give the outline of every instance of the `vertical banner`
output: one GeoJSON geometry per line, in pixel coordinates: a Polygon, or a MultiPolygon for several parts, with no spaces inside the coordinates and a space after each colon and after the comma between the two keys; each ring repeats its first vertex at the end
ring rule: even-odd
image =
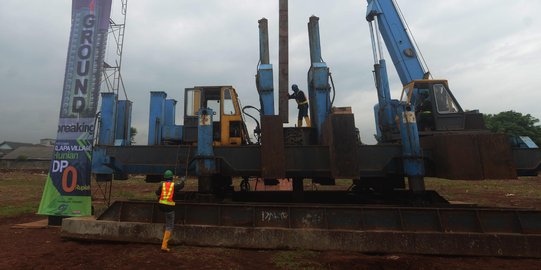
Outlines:
{"type": "Polygon", "coordinates": [[[106,46],[111,8],[111,0],[72,0],[72,7],[71,28],[65,74],[56,143],[54,152],[39,208],[37,214],[59,216],[84,216],[91,215],[91,168],[92,144],[95,128],[95,115],[97,110],[102,70],[106,46]]]}

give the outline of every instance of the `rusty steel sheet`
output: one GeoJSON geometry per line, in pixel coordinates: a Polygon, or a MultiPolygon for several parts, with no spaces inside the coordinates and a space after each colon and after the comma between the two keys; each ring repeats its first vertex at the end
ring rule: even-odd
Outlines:
{"type": "Polygon", "coordinates": [[[333,178],[359,179],[360,175],[359,147],[361,143],[357,136],[353,114],[349,113],[343,113],[335,114],[333,113],[327,118],[323,124],[323,144],[329,146],[331,174],[333,178]]]}
{"type": "Polygon", "coordinates": [[[286,174],[284,140],[282,128],[282,121],[279,116],[262,116],[261,123],[261,178],[271,178],[269,179],[285,178],[286,174]]]}
{"type": "Polygon", "coordinates": [[[425,153],[429,153],[426,164],[427,166],[427,175],[448,179],[469,180],[496,179],[516,179],[516,172],[511,149],[504,135],[500,134],[485,133],[457,134],[450,133],[448,134],[439,134],[420,138],[421,146],[425,153]]]}
{"type": "MultiPolygon", "coordinates": [[[[541,235],[541,211],[525,209],[503,208],[483,208],[450,206],[446,207],[414,207],[335,205],[322,204],[318,205],[300,204],[230,203],[207,203],[177,202],[175,207],[177,215],[176,224],[183,224],[226,226],[271,227],[294,229],[313,228],[337,230],[388,231],[449,233],[487,233],[494,234],[541,235]]],[[[98,219],[103,220],[130,222],[159,223],[163,222],[163,215],[159,213],[158,204],[154,202],[127,201],[116,202],[98,219]]]]}
{"type": "MultiPolygon", "coordinates": [[[[171,242],[178,244],[185,244],[252,248],[298,248],[320,250],[348,250],[352,251],[452,255],[527,257],[541,258],[541,211],[499,208],[451,207],[412,207],[333,205],[232,203],[199,203],[177,202],[175,224],[177,232],[171,242]]],[[[72,238],[129,241],[158,242],[163,231],[164,217],[155,202],[116,202],[97,220],[80,219],[78,224],[70,219],[63,223],[63,236],[72,238]]]]}
{"type": "Polygon", "coordinates": [[[537,176],[541,170],[541,148],[512,148],[513,156],[517,170],[517,174],[521,176],[537,176]]]}
{"type": "Polygon", "coordinates": [[[466,135],[444,134],[446,135],[436,135],[428,137],[421,137],[421,147],[426,151],[431,151],[431,159],[429,164],[433,166],[432,170],[436,177],[450,179],[473,180],[483,179],[483,172],[481,159],[476,142],[473,137],[466,135]]]}
{"type": "Polygon", "coordinates": [[[496,134],[493,133],[489,134],[477,134],[476,137],[482,162],[483,173],[485,179],[516,179],[517,177],[516,169],[510,144],[508,140],[508,136],[504,134],[496,134]]]}
{"type": "Polygon", "coordinates": [[[279,81],[279,114],[283,123],[289,123],[289,60],[288,31],[288,0],[279,0],[279,73],[278,77],[279,81]]]}

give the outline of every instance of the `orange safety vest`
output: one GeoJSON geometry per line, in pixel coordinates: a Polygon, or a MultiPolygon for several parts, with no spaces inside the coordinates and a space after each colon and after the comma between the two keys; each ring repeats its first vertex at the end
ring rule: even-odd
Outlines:
{"type": "Polygon", "coordinates": [[[174,206],[175,205],[175,201],[174,203],[173,199],[174,183],[172,182],[164,182],[162,185],[162,189],[159,201],[160,204],[162,204],[174,206]]]}

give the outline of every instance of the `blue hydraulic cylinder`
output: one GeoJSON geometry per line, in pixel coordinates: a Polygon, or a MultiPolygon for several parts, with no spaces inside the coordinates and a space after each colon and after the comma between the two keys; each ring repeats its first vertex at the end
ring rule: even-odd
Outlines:
{"type": "Polygon", "coordinates": [[[115,137],[115,145],[125,146],[131,144],[131,120],[132,106],[132,102],[128,100],[119,100],[117,106],[116,124],[115,137]]]}
{"type": "Polygon", "coordinates": [[[201,108],[198,113],[198,130],[197,153],[196,174],[199,176],[209,176],[215,173],[216,167],[214,156],[213,147],[213,113],[212,109],[208,108],[201,108]]]}
{"type": "Polygon", "coordinates": [[[165,101],[167,96],[166,92],[158,91],[151,92],[150,107],[149,119],[148,140],[148,145],[157,145],[161,144],[162,132],[162,128],[165,122],[165,101]]]}
{"type": "Polygon", "coordinates": [[[165,106],[164,125],[167,126],[174,126],[175,124],[175,119],[176,107],[177,101],[173,99],[166,99],[165,102],[165,106]]]}
{"type": "Polygon", "coordinates": [[[396,6],[394,5],[393,0],[367,0],[368,4],[366,16],[367,21],[372,22],[377,17],[378,28],[382,37],[403,85],[407,84],[413,80],[422,79],[424,78],[426,71],[424,70],[416,51],[415,47],[407,31],[407,27],[405,26],[396,6]]]}
{"type": "Polygon", "coordinates": [[[117,95],[111,92],[104,93],[101,93],[101,104],[99,124],[98,146],[94,147],[92,153],[92,165],[91,169],[93,174],[109,175],[113,175],[113,170],[106,165],[108,161],[106,150],[100,146],[102,145],[106,146],[110,145],[114,145],[115,131],[115,118],[117,107],[117,95]]]}
{"type": "Polygon", "coordinates": [[[269,56],[268,29],[268,20],[264,18],[258,21],[259,25],[260,59],[260,64],[258,67],[256,78],[256,84],[260,99],[261,111],[263,115],[274,115],[274,100],[273,77],[273,68],[270,63],[269,56]]]}
{"type": "Polygon", "coordinates": [[[402,151],[404,171],[405,174],[408,178],[409,189],[415,192],[421,192],[425,190],[424,181],[423,177],[425,173],[421,147],[419,140],[419,136],[414,112],[412,107],[393,99],[392,105],[396,108],[402,141],[402,151]]]}
{"type": "Polygon", "coordinates": [[[331,111],[329,73],[329,69],[321,57],[321,50],[319,30],[319,18],[315,16],[311,16],[308,25],[311,64],[308,74],[308,82],[309,102],[312,127],[316,129],[319,135],[321,136],[323,123],[331,111]]]}
{"type": "Polygon", "coordinates": [[[310,57],[311,63],[322,62],[321,51],[320,37],[319,28],[319,18],[315,16],[311,16],[309,19],[308,27],[309,39],[310,53],[310,57]]]}
{"type": "Polygon", "coordinates": [[[391,102],[391,98],[390,89],[388,81],[387,69],[386,68],[386,63],[384,59],[380,59],[378,64],[374,65],[374,69],[376,81],[376,85],[378,94],[378,102],[381,104],[387,104],[391,102]]]}
{"type": "Polygon", "coordinates": [[[258,66],[257,79],[257,87],[259,94],[260,98],[261,112],[264,115],[274,115],[274,100],[273,77],[273,69],[271,64],[262,64],[258,66]]]}
{"type": "Polygon", "coordinates": [[[113,145],[115,137],[115,119],[117,107],[117,95],[111,92],[101,93],[102,102],[101,107],[99,131],[98,144],[103,145],[113,145]]]}
{"type": "Polygon", "coordinates": [[[384,59],[380,59],[378,64],[374,64],[374,72],[378,97],[378,104],[374,106],[374,111],[376,123],[376,128],[378,140],[384,141],[388,141],[391,137],[395,126],[394,120],[394,116],[396,112],[391,105],[391,97],[386,66],[386,63],[384,59]]]}

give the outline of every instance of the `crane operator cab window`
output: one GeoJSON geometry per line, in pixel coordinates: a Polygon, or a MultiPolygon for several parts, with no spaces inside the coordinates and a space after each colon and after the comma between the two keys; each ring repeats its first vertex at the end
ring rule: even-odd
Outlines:
{"type": "Polygon", "coordinates": [[[224,91],[223,96],[224,94],[223,109],[224,115],[235,115],[236,113],[236,109],[233,102],[231,90],[229,88],[225,88],[224,91]]]}
{"type": "Polygon", "coordinates": [[[201,106],[200,107],[201,97],[201,91],[199,90],[193,89],[189,89],[187,90],[186,91],[186,110],[185,115],[188,116],[197,116],[197,114],[201,106]]]}
{"type": "Polygon", "coordinates": [[[197,87],[185,89],[185,113],[183,131],[183,139],[184,143],[196,143],[198,132],[198,113],[201,108],[209,108],[213,110],[212,120],[213,119],[212,127],[214,145],[240,145],[243,141],[243,135],[248,133],[244,131],[245,127],[242,118],[237,94],[232,86],[195,86],[197,87]]]}
{"type": "Polygon", "coordinates": [[[418,92],[418,96],[416,99],[415,109],[418,126],[419,131],[427,131],[434,130],[435,126],[433,110],[433,103],[428,89],[418,89],[417,94],[418,92]]]}
{"type": "Polygon", "coordinates": [[[401,102],[405,102],[406,103],[411,104],[411,97],[412,89],[408,84],[403,90],[401,97],[401,102]]]}
{"type": "Polygon", "coordinates": [[[213,135],[214,139],[219,141],[220,137],[220,129],[221,107],[220,100],[221,96],[219,87],[198,87],[190,89],[186,89],[185,96],[185,108],[184,131],[184,142],[197,142],[198,111],[202,108],[209,108],[213,110],[213,135]]]}
{"type": "Polygon", "coordinates": [[[433,87],[435,100],[436,102],[436,106],[438,113],[442,114],[455,113],[459,111],[458,107],[451,96],[446,88],[443,84],[434,84],[433,87]]]}

